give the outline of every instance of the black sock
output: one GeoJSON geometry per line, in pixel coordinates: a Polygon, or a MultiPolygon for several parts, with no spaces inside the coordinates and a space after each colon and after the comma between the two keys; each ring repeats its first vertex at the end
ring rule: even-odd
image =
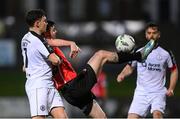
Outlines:
{"type": "Polygon", "coordinates": [[[132,53],[132,54],[125,52],[118,52],[120,53],[116,53],[118,54],[119,62],[120,64],[123,63],[130,61],[137,60],[137,61],[141,61],[141,53],[140,52],[132,53]]]}

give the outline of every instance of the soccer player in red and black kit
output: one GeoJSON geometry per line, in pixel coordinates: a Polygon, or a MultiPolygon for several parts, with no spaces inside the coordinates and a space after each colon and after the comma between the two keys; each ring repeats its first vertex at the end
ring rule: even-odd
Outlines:
{"type": "MultiPolygon", "coordinates": [[[[144,48],[144,49],[139,52],[131,54],[127,53],[120,52],[120,53],[101,50],[97,51],[90,59],[87,64],[81,72],[77,74],[76,73],[73,69],[71,65],[64,56],[62,52],[56,47],[54,47],[54,52],[58,55],[62,62],[61,63],[58,67],[58,69],[61,69],[56,73],[54,78],[56,86],[61,92],[66,101],[75,106],[80,108],[86,115],[95,118],[106,118],[105,114],[101,108],[95,100],[95,97],[91,91],[92,88],[97,81],[97,76],[101,71],[102,68],[105,63],[123,63],[129,61],[136,60],[140,61],[145,59],[151,51],[155,45],[154,41],[150,41],[144,48]],[[64,67],[67,70],[63,71],[64,67]]],[[[54,46],[63,46],[63,45],[72,47],[71,48],[71,50],[70,57],[76,57],[80,49],[75,43],[71,41],[67,41],[60,39],[56,39],[56,35],[55,35],[57,32],[55,28],[54,22],[50,21],[49,20],[46,33],[44,33],[46,38],[49,45],[54,46]]]]}

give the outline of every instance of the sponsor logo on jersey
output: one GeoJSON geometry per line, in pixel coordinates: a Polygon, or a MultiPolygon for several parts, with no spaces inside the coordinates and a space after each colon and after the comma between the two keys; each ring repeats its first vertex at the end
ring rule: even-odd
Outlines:
{"type": "Polygon", "coordinates": [[[144,67],[148,67],[146,68],[150,71],[156,71],[161,72],[162,71],[161,66],[160,64],[150,63],[145,62],[140,64],[144,67]]]}
{"type": "Polygon", "coordinates": [[[161,69],[160,64],[150,63],[148,63],[148,70],[153,71],[157,71],[161,72],[161,69]]]}
{"type": "Polygon", "coordinates": [[[161,59],[162,61],[162,56],[160,55],[158,55],[157,54],[156,59],[160,61],[161,59]]]}

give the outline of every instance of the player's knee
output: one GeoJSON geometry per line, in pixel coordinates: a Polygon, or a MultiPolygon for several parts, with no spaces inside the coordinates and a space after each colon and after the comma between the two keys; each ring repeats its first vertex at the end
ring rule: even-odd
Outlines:
{"type": "Polygon", "coordinates": [[[51,110],[51,115],[55,118],[65,118],[63,119],[67,118],[67,115],[64,109],[64,107],[56,107],[51,110]]]}
{"type": "Polygon", "coordinates": [[[100,50],[96,52],[95,55],[102,58],[106,55],[104,54],[106,54],[104,50],[100,50]]]}
{"type": "Polygon", "coordinates": [[[99,113],[97,117],[98,118],[106,119],[108,117],[106,115],[103,111],[99,113]]]}
{"type": "Polygon", "coordinates": [[[154,111],[153,112],[153,117],[156,118],[162,118],[163,117],[161,112],[156,110],[154,111]]]}
{"type": "Polygon", "coordinates": [[[107,118],[106,114],[104,112],[99,105],[95,100],[93,100],[93,104],[91,110],[89,114],[90,117],[95,118],[107,118]]]}
{"type": "Polygon", "coordinates": [[[128,115],[128,119],[137,119],[141,117],[137,114],[133,113],[129,113],[128,115]]]}
{"type": "Polygon", "coordinates": [[[42,116],[39,115],[37,116],[33,116],[32,119],[45,119],[45,116],[41,115],[42,116]]]}
{"type": "Polygon", "coordinates": [[[92,110],[90,114],[89,115],[90,117],[95,118],[107,118],[106,114],[101,110],[92,110]]]}

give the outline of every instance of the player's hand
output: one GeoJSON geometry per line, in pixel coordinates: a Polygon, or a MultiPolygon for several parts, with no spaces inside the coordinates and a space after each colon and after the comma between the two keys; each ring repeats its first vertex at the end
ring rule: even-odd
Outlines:
{"type": "Polygon", "coordinates": [[[69,55],[70,58],[75,58],[81,50],[76,44],[75,42],[72,42],[70,46],[71,50],[70,54],[69,55]]]}
{"type": "Polygon", "coordinates": [[[169,97],[174,96],[174,91],[170,89],[168,89],[166,93],[167,96],[169,97]]]}
{"type": "Polygon", "coordinates": [[[49,62],[50,60],[52,64],[56,66],[60,64],[61,63],[62,63],[61,59],[54,53],[51,53],[48,58],[49,60],[49,62]]]}
{"type": "Polygon", "coordinates": [[[125,75],[119,74],[117,78],[117,82],[119,83],[123,81],[125,77],[123,76],[125,75]]]}

